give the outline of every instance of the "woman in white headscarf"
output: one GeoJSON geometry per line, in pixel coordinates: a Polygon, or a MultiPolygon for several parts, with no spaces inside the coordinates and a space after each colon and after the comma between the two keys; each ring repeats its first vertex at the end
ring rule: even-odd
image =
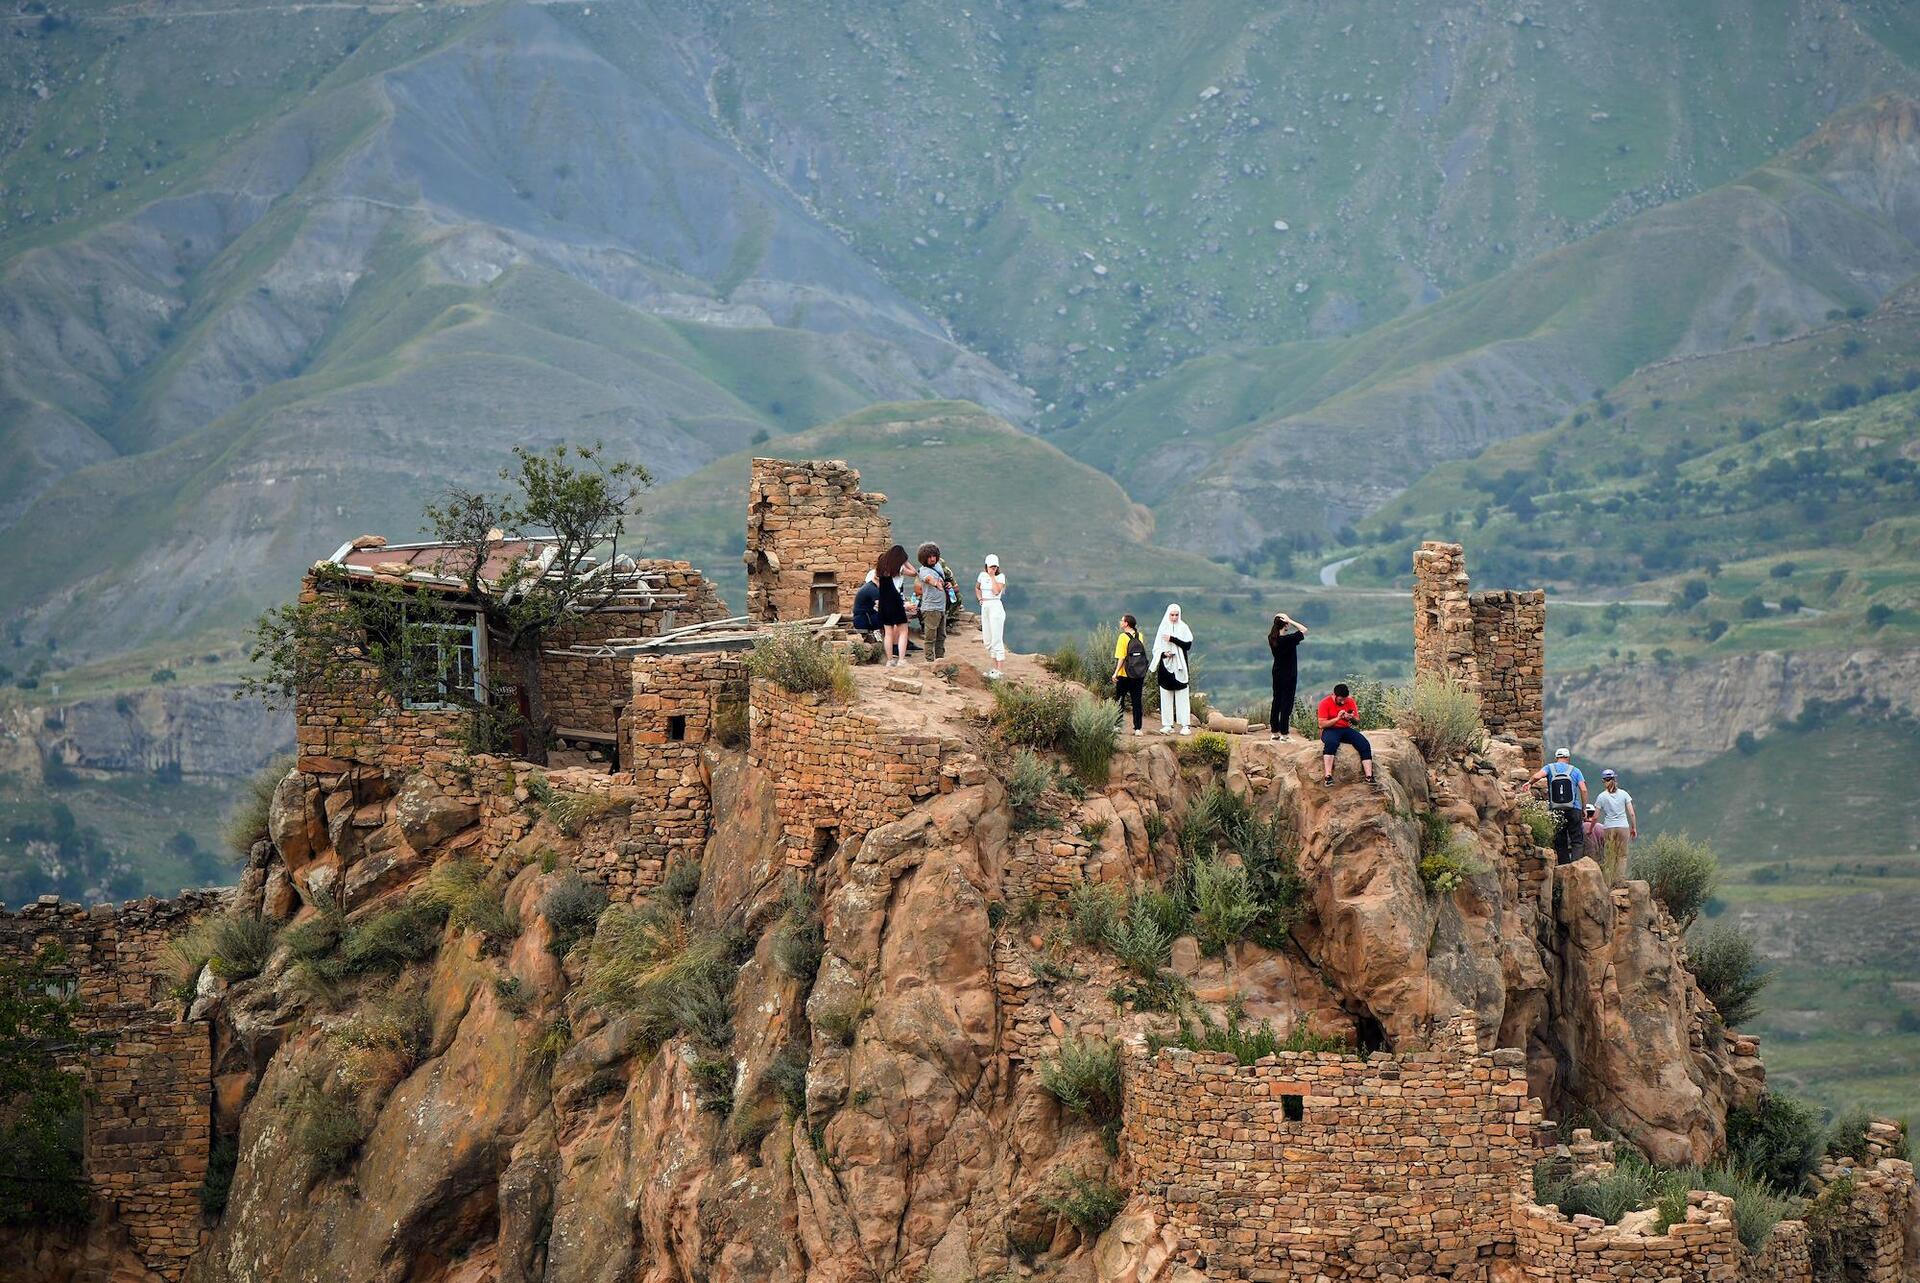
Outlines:
{"type": "Polygon", "coordinates": [[[1180,606],[1176,603],[1168,606],[1155,636],[1153,648],[1155,671],[1159,692],[1162,734],[1171,733],[1177,723],[1180,735],[1191,734],[1189,675],[1189,656],[1193,639],[1190,629],[1183,620],[1180,606]]]}

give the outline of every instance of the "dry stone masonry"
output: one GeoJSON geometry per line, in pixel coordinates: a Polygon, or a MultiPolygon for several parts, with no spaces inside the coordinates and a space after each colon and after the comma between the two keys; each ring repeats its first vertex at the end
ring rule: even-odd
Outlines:
{"type": "Polygon", "coordinates": [[[163,948],[201,917],[224,908],[225,892],[193,892],[172,900],[150,899],[88,908],[47,898],[13,913],[0,913],[0,955],[23,959],[50,945],[64,949],[74,990],[82,1001],[80,1030],[105,1042],[83,1061],[89,1096],[84,1125],[84,1167],[94,1194],[110,1204],[145,1266],[166,1278],[178,1278],[201,1242],[200,1191],[206,1175],[212,1132],[211,1034],[205,1021],[180,1019],[163,963],[163,948]]]}
{"type": "Polygon", "coordinates": [[[886,496],[859,490],[860,473],[840,460],[799,462],[756,457],[751,464],[745,559],[748,576],[748,614],[754,620],[769,622],[851,612],[853,595],[879,555],[894,543],[889,519],[880,509],[886,496]]]}
{"type": "Polygon", "coordinates": [[[1479,696],[1483,723],[1491,734],[1509,736],[1521,745],[1531,764],[1538,765],[1544,757],[1544,670],[1545,596],[1543,590],[1472,593],[1461,545],[1428,540],[1414,553],[1415,595],[1415,675],[1453,681],[1479,696]]]}

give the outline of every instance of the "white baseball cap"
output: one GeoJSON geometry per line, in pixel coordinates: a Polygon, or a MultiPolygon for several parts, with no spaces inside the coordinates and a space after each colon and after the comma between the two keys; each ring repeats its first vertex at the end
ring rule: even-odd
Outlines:
{"type": "Polygon", "coordinates": [[[1556,759],[1567,758],[1571,757],[1569,749],[1563,747],[1556,750],[1555,755],[1556,759]]]}
{"type": "Polygon", "coordinates": [[[997,568],[1001,565],[999,559],[996,554],[989,554],[985,558],[984,565],[997,568]]]}

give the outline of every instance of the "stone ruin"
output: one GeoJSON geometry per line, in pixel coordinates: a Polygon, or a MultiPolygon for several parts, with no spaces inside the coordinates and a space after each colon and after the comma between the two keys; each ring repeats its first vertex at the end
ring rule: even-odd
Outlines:
{"type": "Polygon", "coordinates": [[[889,518],[879,510],[886,496],[859,490],[860,472],[841,461],[798,462],[755,457],[749,487],[745,560],[748,579],[748,617],[763,623],[851,613],[853,596],[880,554],[894,543],[889,518]]]}
{"type": "Polygon", "coordinates": [[[1545,593],[1541,590],[1472,593],[1462,545],[1426,540],[1414,554],[1414,679],[1434,678],[1452,681],[1479,697],[1483,723],[1490,734],[1515,739],[1535,767],[1544,761],[1545,593]]]}
{"type": "MultiPolygon", "coordinates": [[[[1549,1137],[1520,1050],[1482,1050],[1471,1017],[1440,1027],[1430,1047],[1369,1055],[1279,1054],[1245,1066],[1226,1054],[1128,1048],[1125,1137],[1139,1192],[1174,1234],[1175,1255],[1203,1278],[1254,1280],[1472,1279],[1487,1283],[1660,1279],[1683,1283],[1812,1283],[1806,1226],[1785,1221],[1758,1257],[1740,1248],[1727,1199],[1695,1193],[1684,1221],[1662,1234],[1636,1233],[1536,1204],[1531,1166],[1549,1137]]],[[[675,861],[701,859],[713,830],[712,746],[748,733],[747,758],[769,778],[786,863],[807,868],[851,849],[907,807],[983,777],[957,733],[902,733],[860,706],[748,678],[741,644],[617,645],[726,613],[716,594],[686,563],[650,563],[673,584],[684,615],[588,621],[547,671],[570,727],[611,742],[614,770],[546,766],[465,751],[450,710],[392,708],[374,687],[297,701],[299,757],[281,792],[305,825],[274,834],[285,867],[270,874],[260,901],[278,918],[298,909],[292,879],[327,877],[349,910],[376,899],[416,862],[459,849],[491,862],[538,842],[542,798],[568,798],[576,815],[574,868],[621,902],[640,899],[675,861]],[[340,844],[364,848],[349,874],[340,844]]],[[[20,953],[52,940],[67,946],[92,1028],[112,1035],[114,1053],[89,1063],[88,1173],[151,1270],[175,1280],[203,1238],[198,1203],[219,1096],[206,1022],[180,1018],[184,1003],[154,977],[163,944],[222,901],[203,895],[89,910],[44,903],[0,918],[0,950],[20,953]]],[[[789,621],[847,611],[853,588],[891,537],[889,522],[846,464],[755,460],[748,518],[749,607],[754,621],[789,621]]],[[[1456,680],[1479,696],[1488,731],[1513,738],[1540,760],[1544,601],[1541,592],[1471,594],[1459,546],[1428,542],[1416,555],[1416,673],[1456,680]]],[[[1829,1166],[1863,1188],[1872,1232],[1862,1280],[1895,1283],[1907,1262],[1902,1228],[1914,1216],[1914,1171],[1887,1148],[1856,1169],[1829,1166]]],[[[1057,836],[1020,845],[1006,872],[1007,885],[1035,899],[1059,899],[1113,852],[1057,836]]],[[[1517,820],[1509,856],[1529,887],[1551,873],[1517,820]]],[[[1002,994],[1008,1020],[1042,1038],[1046,1015],[1002,994]]]]}

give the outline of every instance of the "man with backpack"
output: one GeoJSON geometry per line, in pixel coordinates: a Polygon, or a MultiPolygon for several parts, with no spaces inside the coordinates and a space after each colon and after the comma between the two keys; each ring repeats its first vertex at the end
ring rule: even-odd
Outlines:
{"type": "Polygon", "coordinates": [[[1588,787],[1582,772],[1570,763],[1570,751],[1563,747],[1556,751],[1555,760],[1536,771],[1527,783],[1529,789],[1544,781],[1546,785],[1547,803],[1555,821],[1553,844],[1557,864],[1567,864],[1576,858],[1581,844],[1581,818],[1588,799],[1588,787]]]}

